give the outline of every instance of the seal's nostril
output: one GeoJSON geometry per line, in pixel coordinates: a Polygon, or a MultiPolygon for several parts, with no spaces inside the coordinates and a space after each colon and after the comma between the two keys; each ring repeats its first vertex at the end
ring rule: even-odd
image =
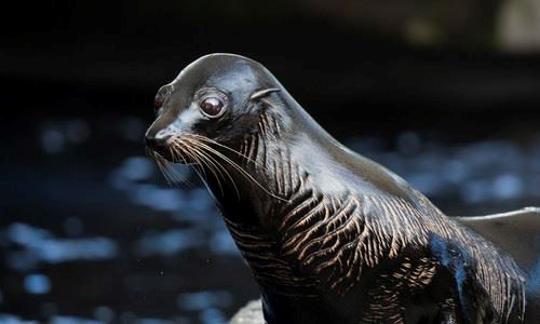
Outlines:
{"type": "Polygon", "coordinates": [[[168,140],[170,136],[163,137],[155,136],[145,136],[144,140],[146,145],[147,146],[155,150],[160,150],[164,148],[168,145],[168,140]]]}
{"type": "Polygon", "coordinates": [[[155,149],[161,146],[162,146],[163,141],[161,139],[157,139],[153,136],[145,136],[145,144],[150,147],[155,149]]]}
{"type": "Polygon", "coordinates": [[[152,138],[150,136],[146,135],[144,138],[144,144],[148,146],[151,146],[152,138]]]}

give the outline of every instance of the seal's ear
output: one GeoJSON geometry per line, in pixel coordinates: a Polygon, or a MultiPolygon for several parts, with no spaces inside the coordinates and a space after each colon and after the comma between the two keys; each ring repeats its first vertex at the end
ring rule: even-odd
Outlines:
{"type": "Polygon", "coordinates": [[[257,100],[261,98],[265,97],[270,94],[275,92],[279,92],[281,90],[278,88],[268,88],[266,89],[260,90],[255,92],[250,96],[250,100],[257,100]]]}

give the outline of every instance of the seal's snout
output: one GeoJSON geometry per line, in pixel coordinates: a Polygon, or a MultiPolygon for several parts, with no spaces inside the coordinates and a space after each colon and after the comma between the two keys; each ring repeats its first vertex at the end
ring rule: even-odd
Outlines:
{"type": "Polygon", "coordinates": [[[144,139],[146,146],[153,150],[154,151],[163,155],[167,152],[168,142],[170,135],[164,135],[160,133],[162,132],[155,133],[151,132],[147,132],[144,139]]]}
{"type": "Polygon", "coordinates": [[[144,140],[145,140],[146,147],[147,146],[153,149],[157,149],[166,145],[166,139],[158,138],[157,138],[154,136],[150,136],[146,135],[144,140]]]}

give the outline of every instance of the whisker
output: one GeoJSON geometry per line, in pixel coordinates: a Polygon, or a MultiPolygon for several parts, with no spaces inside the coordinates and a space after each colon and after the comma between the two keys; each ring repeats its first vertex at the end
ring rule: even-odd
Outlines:
{"type": "MultiPolygon", "coordinates": [[[[178,183],[181,183],[189,185],[190,187],[194,187],[194,184],[190,181],[188,180],[186,176],[181,174],[175,169],[174,164],[170,163],[170,162],[163,158],[162,158],[166,163],[167,166],[170,171],[171,174],[177,179],[178,183]]],[[[169,147],[169,151],[174,160],[180,160],[185,164],[188,162],[181,150],[177,150],[173,147],[169,147]]]]}
{"type": "Polygon", "coordinates": [[[183,142],[179,139],[174,139],[172,143],[173,146],[177,149],[182,151],[195,163],[192,165],[194,169],[196,169],[206,177],[207,176],[205,171],[203,167],[204,166],[201,162],[198,155],[196,155],[190,150],[189,146],[185,146],[183,142]]]}
{"type": "Polygon", "coordinates": [[[203,184],[211,195],[213,196],[212,190],[210,188],[206,180],[206,175],[204,171],[204,170],[199,163],[200,163],[198,159],[194,154],[194,153],[190,151],[184,147],[184,150],[182,144],[185,144],[180,140],[182,139],[175,139],[173,143],[174,143],[178,149],[183,151],[186,155],[188,155],[190,159],[196,163],[192,165],[194,171],[198,176],[201,180],[203,184]]]}
{"type": "Polygon", "coordinates": [[[207,137],[195,134],[191,134],[190,137],[196,137],[196,138],[201,140],[215,145],[223,148],[231,152],[236,154],[241,157],[245,158],[246,160],[255,164],[259,167],[264,167],[261,163],[252,159],[246,155],[230,147],[220,143],[207,137]]]}
{"type": "Polygon", "coordinates": [[[186,153],[191,154],[192,158],[200,164],[203,165],[213,174],[217,181],[219,187],[222,194],[224,194],[224,190],[218,173],[223,177],[220,171],[215,167],[214,163],[210,161],[208,157],[194,147],[189,145],[180,139],[175,141],[175,145],[177,145],[182,148],[183,148],[186,153]]]}
{"type": "MultiPolygon", "coordinates": [[[[162,174],[169,185],[175,186],[181,183],[193,187],[193,183],[187,179],[185,175],[179,173],[174,167],[171,162],[167,160],[161,155],[148,147],[145,147],[145,152],[147,156],[155,162],[161,174],[162,174]]],[[[178,155],[171,153],[171,155],[177,156],[184,161],[186,161],[179,151],[178,155]]]]}
{"type": "Polygon", "coordinates": [[[251,181],[267,194],[277,199],[285,202],[289,202],[289,201],[272,193],[255,179],[255,178],[240,166],[236,163],[220,152],[199,141],[199,146],[219,157],[230,165],[235,169],[242,175],[247,179],[251,181]]]}
{"type": "Polygon", "coordinates": [[[173,185],[173,186],[183,182],[184,178],[176,172],[170,164],[170,163],[163,158],[161,156],[157,155],[157,164],[160,169],[164,175],[169,185],[173,185]]]}
{"type": "Polygon", "coordinates": [[[225,174],[230,181],[236,193],[238,198],[240,198],[240,192],[238,188],[234,179],[228,170],[222,165],[213,157],[209,154],[201,149],[198,149],[196,146],[200,143],[196,140],[191,139],[192,144],[194,144],[193,149],[197,150],[201,155],[202,156],[206,157],[211,164],[218,170],[223,170],[218,172],[220,172],[220,174],[226,173],[225,174]]]}
{"type": "Polygon", "coordinates": [[[156,162],[156,164],[166,180],[169,184],[170,185],[172,185],[174,181],[173,180],[170,176],[167,165],[167,161],[166,161],[158,154],[152,150],[148,148],[146,148],[146,152],[149,157],[156,162]]]}
{"type": "MultiPolygon", "coordinates": [[[[207,177],[205,170],[207,170],[215,177],[218,186],[222,194],[224,194],[224,189],[221,181],[226,177],[231,183],[238,197],[240,198],[240,192],[238,187],[234,178],[223,164],[217,161],[217,157],[222,160],[235,170],[243,177],[257,186],[266,194],[284,202],[289,202],[289,201],[273,193],[265,187],[247,171],[240,165],[210,145],[215,145],[239,156],[252,163],[257,167],[263,167],[260,163],[254,160],[232,148],[229,147],[207,137],[195,134],[181,136],[177,136],[173,138],[169,147],[169,152],[173,160],[185,163],[189,160],[195,162],[192,166],[194,170],[201,179],[206,187],[210,189],[206,181],[207,177]]],[[[181,182],[185,182],[185,178],[179,175],[173,167],[171,167],[170,162],[158,153],[154,151],[147,149],[147,153],[156,163],[161,172],[169,183],[174,185],[181,182]]]]}

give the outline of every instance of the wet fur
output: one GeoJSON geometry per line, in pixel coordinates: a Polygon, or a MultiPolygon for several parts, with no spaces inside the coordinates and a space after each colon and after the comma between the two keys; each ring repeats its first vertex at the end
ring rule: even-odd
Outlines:
{"type": "MultiPolygon", "coordinates": [[[[517,323],[523,322],[525,304],[525,279],[515,262],[483,238],[447,217],[424,196],[391,172],[343,147],[332,138],[284,91],[270,92],[251,105],[258,118],[255,123],[242,123],[241,137],[225,136],[219,141],[198,135],[182,135],[172,139],[170,148],[173,161],[194,162],[196,170],[215,196],[229,230],[262,290],[265,317],[268,323],[517,323]]],[[[152,154],[167,175],[167,162],[157,154],[152,154]]]]}

